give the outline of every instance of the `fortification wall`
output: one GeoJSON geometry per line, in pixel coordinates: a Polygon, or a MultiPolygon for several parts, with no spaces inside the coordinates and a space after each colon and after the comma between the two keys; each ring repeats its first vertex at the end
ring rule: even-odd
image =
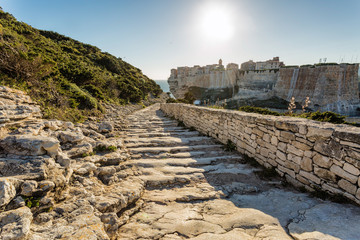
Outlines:
{"type": "Polygon", "coordinates": [[[310,190],[318,187],[333,194],[340,194],[360,204],[360,128],[343,125],[337,125],[296,118],[268,116],[258,114],[198,107],[192,105],[178,104],[161,104],[161,110],[166,114],[184,122],[186,126],[193,127],[204,134],[211,136],[225,144],[230,140],[236,144],[238,151],[256,159],[261,164],[266,167],[275,167],[277,172],[295,186],[303,186],[310,190]]]}
{"type": "Polygon", "coordinates": [[[358,79],[357,79],[359,64],[341,64],[339,65],[329,65],[287,68],[281,68],[279,72],[279,77],[274,89],[274,95],[289,101],[293,97],[299,102],[303,101],[306,97],[310,97],[312,103],[311,107],[316,110],[324,110],[333,111],[344,114],[350,114],[357,109],[352,109],[352,105],[359,103],[359,94],[358,79]]]}
{"type": "Polygon", "coordinates": [[[279,75],[279,70],[255,70],[253,71],[239,71],[239,77],[237,80],[238,92],[234,98],[264,98],[272,96],[273,94],[272,90],[276,83],[279,75]]]}
{"type": "Polygon", "coordinates": [[[188,92],[191,87],[195,87],[205,89],[217,89],[233,87],[236,85],[236,81],[238,78],[238,69],[230,69],[228,70],[215,70],[208,73],[198,74],[191,76],[178,77],[174,78],[172,75],[168,80],[171,93],[177,98],[183,98],[185,93],[188,92]]]}

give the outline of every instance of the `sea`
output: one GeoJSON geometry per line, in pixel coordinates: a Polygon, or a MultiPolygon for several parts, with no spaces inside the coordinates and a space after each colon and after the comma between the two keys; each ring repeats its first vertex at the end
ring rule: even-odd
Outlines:
{"type": "Polygon", "coordinates": [[[167,82],[167,80],[155,80],[155,81],[161,88],[165,93],[170,92],[169,86],[167,82]]]}

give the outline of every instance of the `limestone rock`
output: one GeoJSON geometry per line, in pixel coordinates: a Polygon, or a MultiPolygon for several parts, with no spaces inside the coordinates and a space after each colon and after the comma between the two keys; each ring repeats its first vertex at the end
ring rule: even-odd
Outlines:
{"type": "Polygon", "coordinates": [[[57,154],[60,145],[58,140],[50,137],[39,136],[25,135],[11,135],[0,141],[0,145],[4,150],[5,152],[13,154],[31,156],[43,155],[47,153],[51,156],[53,156],[57,154]]]}
{"type": "Polygon", "coordinates": [[[108,133],[113,131],[114,129],[114,127],[112,123],[107,121],[103,121],[105,122],[101,122],[98,126],[98,131],[102,133],[108,133]]]}
{"type": "Polygon", "coordinates": [[[67,155],[71,158],[79,157],[82,156],[91,154],[93,151],[92,145],[89,143],[84,143],[76,145],[73,147],[68,151],[66,151],[67,155]]]}
{"type": "Polygon", "coordinates": [[[26,239],[30,231],[30,225],[33,218],[32,214],[29,208],[27,207],[22,207],[15,210],[8,211],[0,213],[0,238],[4,240],[15,240],[26,239]]]}
{"type": "Polygon", "coordinates": [[[21,187],[21,195],[25,196],[29,196],[28,197],[33,195],[33,194],[36,190],[37,189],[37,185],[38,185],[36,181],[27,181],[23,183],[21,187]]]}
{"type": "Polygon", "coordinates": [[[84,134],[83,136],[82,132],[66,131],[58,131],[57,133],[62,143],[68,143],[66,142],[75,143],[82,141],[84,138],[84,134]]]}
{"type": "Polygon", "coordinates": [[[0,178],[0,207],[4,206],[10,202],[15,196],[16,194],[16,190],[14,185],[9,179],[5,178],[0,178]]]}

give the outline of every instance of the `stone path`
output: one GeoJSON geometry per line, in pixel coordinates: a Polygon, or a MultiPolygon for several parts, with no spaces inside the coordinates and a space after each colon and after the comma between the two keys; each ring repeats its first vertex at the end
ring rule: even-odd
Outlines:
{"type": "Polygon", "coordinates": [[[139,177],[146,182],[146,189],[141,199],[142,205],[126,224],[120,228],[119,239],[126,239],[231,239],[346,239],[359,239],[360,233],[360,208],[356,206],[347,204],[338,204],[310,197],[306,194],[294,191],[289,187],[285,188],[277,178],[265,180],[259,178],[258,174],[261,170],[245,164],[242,156],[236,153],[224,151],[223,146],[208,137],[203,136],[196,132],[177,126],[178,122],[165,117],[160,111],[157,104],[128,116],[129,126],[126,132],[125,143],[131,154],[131,159],[127,163],[129,167],[139,168],[141,173],[139,177]]]}

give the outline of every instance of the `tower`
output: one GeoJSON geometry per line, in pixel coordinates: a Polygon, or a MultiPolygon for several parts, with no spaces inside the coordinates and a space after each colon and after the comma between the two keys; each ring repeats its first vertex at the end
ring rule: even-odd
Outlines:
{"type": "Polygon", "coordinates": [[[222,59],[219,59],[219,64],[221,67],[222,63],[222,59]]]}

